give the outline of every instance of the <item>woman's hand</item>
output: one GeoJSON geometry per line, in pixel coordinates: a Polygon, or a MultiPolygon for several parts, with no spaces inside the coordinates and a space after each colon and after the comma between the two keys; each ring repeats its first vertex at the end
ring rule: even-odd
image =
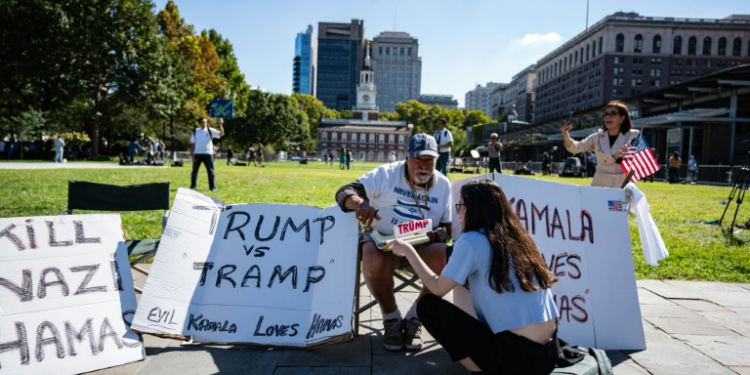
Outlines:
{"type": "Polygon", "coordinates": [[[400,239],[396,239],[391,241],[386,246],[391,247],[394,254],[400,256],[408,256],[409,253],[413,253],[416,254],[416,251],[411,244],[405,242],[400,239]]]}
{"type": "Polygon", "coordinates": [[[627,145],[624,145],[614,153],[613,156],[615,159],[619,159],[624,157],[626,155],[628,147],[627,145]]]}

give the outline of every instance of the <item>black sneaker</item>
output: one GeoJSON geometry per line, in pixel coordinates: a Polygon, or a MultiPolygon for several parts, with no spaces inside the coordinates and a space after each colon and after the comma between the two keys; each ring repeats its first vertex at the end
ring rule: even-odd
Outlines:
{"type": "Polygon", "coordinates": [[[408,320],[403,320],[404,341],[404,345],[407,350],[413,350],[417,351],[422,349],[421,330],[422,326],[420,321],[415,317],[408,320]]]}
{"type": "Polygon", "coordinates": [[[404,348],[404,335],[402,329],[402,324],[401,320],[397,318],[386,320],[384,322],[384,330],[383,339],[382,343],[385,349],[392,351],[396,351],[400,350],[404,348]]]}

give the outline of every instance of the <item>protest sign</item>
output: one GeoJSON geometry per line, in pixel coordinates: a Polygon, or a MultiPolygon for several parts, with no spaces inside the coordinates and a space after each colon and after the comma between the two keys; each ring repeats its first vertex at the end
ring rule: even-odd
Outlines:
{"type": "Polygon", "coordinates": [[[226,205],[188,189],[179,189],[156,256],[133,322],[133,328],[141,332],[177,338],[191,337],[195,343],[244,343],[273,346],[307,347],[351,338],[351,322],[357,255],[357,222],[351,214],[345,214],[336,205],[325,209],[308,206],[273,204],[250,204],[226,205]]]}
{"type": "Polygon", "coordinates": [[[4,374],[76,374],[145,359],[145,353],[140,337],[128,328],[136,309],[136,300],[119,215],[80,215],[0,219],[0,365],[4,374]]]}
{"type": "MultiPolygon", "coordinates": [[[[461,187],[469,181],[480,179],[494,179],[502,188],[524,227],[531,235],[554,276],[559,280],[552,288],[560,315],[559,336],[572,344],[603,349],[621,349],[636,350],[645,349],[645,340],[638,299],[624,194],[623,190],[563,184],[501,174],[489,174],[452,183],[452,197],[455,204],[459,201],[461,187]]],[[[453,230],[454,241],[461,236],[461,226],[458,215],[454,215],[453,230]]]]}

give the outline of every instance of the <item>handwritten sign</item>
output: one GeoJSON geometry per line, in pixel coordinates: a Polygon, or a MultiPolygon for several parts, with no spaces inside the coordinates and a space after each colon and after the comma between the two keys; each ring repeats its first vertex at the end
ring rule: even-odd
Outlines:
{"type": "Polygon", "coordinates": [[[134,329],[141,332],[178,338],[191,337],[195,343],[248,343],[271,346],[307,347],[351,338],[351,316],[355,282],[357,243],[357,222],[351,214],[344,214],[336,205],[325,209],[308,206],[273,204],[244,204],[228,206],[188,189],[179,189],[172,211],[133,322],[134,329]]]}
{"type": "Polygon", "coordinates": [[[136,300],[128,262],[127,250],[122,236],[120,216],[111,215],[81,215],[0,219],[0,365],[3,373],[14,374],[42,373],[67,374],[82,373],[144,359],[146,354],[139,336],[130,330],[129,326],[136,309],[136,300]]]}
{"type": "MultiPolygon", "coordinates": [[[[611,210],[609,201],[625,201],[623,190],[569,185],[501,174],[487,175],[458,181],[452,183],[452,196],[455,204],[459,200],[461,187],[469,181],[480,179],[494,179],[502,188],[524,227],[530,233],[554,276],[559,280],[552,289],[560,315],[559,337],[574,344],[602,349],[638,350],[645,349],[645,340],[638,299],[626,211],[622,210],[611,210]]],[[[461,236],[461,226],[458,215],[454,215],[453,230],[454,241],[461,236]]]]}
{"type": "Polygon", "coordinates": [[[424,219],[422,220],[413,220],[406,223],[395,224],[393,232],[396,238],[399,238],[421,234],[430,232],[432,229],[432,219],[424,219]]]}

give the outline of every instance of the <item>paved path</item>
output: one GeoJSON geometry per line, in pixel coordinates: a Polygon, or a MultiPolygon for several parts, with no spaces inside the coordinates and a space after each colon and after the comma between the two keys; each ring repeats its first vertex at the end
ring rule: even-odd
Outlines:
{"type": "MultiPolygon", "coordinates": [[[[670,375],[675,374],[706,375],[711,374],[750,375],[750,284],[736,284],[701,282],[642,280],[637,282],[647,346],[647,350],[637,352],[607,351],[617,375],[670,375]]],[[[181,347],[181,342],[144,335],[147,356],[146,360],[91,373],[104,375],[123,374],[270,374],[274,375],[307,374],[323,375],[334,374],[350,375],[401,374],[467,374],[461,366],[451,361],[447,353],[424,331],[425,349],[417,353],[385,351],[381,346],[382,320],[380,310],[376,307],[361,317],[358,336],[352,342],[317,348],[311,351],[291,349],[274,350],[234,346],[213,346],[181,347]]],[[[400,292],[396,296],[400,311],[406,311],[416,297],[417,292],[400,292]]],[[[137,271],[132,271],[136,286],[144,287],[146,277],[137,271]]],[[[362,292],[363,304],[372,299],[364,286],[362,292]]]]}

